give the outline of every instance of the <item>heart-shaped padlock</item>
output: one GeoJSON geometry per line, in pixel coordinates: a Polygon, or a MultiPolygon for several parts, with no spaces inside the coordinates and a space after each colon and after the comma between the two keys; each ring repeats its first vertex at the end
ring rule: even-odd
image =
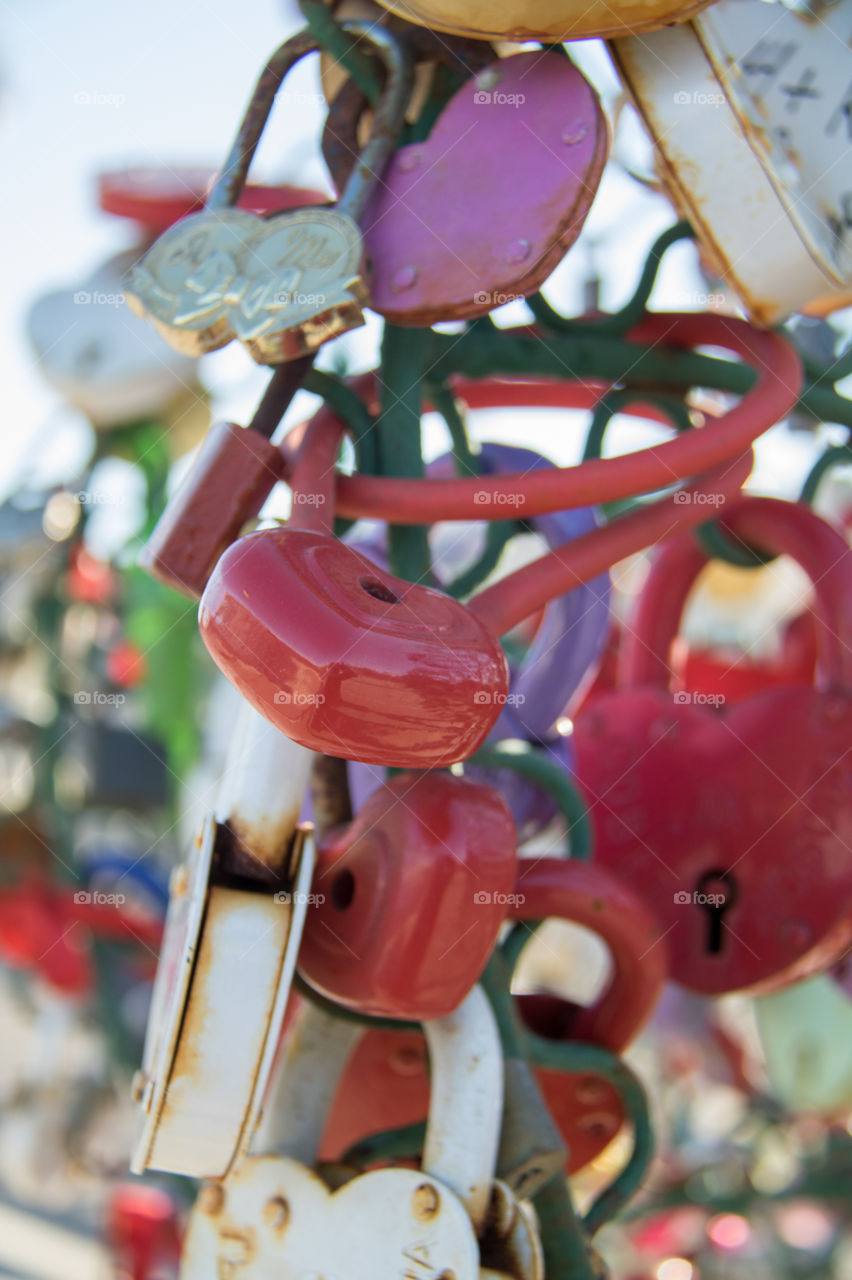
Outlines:
{"type": "Polygon", "coordinates": [[[372,47],[385,65],[386,83],[371,134],[338,204],[332,208],[290,209],[266,219],[235,207],[279,88],[294,64],[319,47],[310,30],[302,31],[283,44],[265,66],[230,153],[201,212],[187,216],[163,233],[127,277],[125,295],[133,310],[150,321],[176,350],[195,356],[217,349],[237,337],[259,363],[277,364],[306,355],[339,334],[364,323],[361,307],[367,298],[367,284],[362,275],[363,244],[359,224],[373,188],[386,165],[412,86],[404,48],[383,28],[357,21],[345,23],[346,29],[372,47]]]}
{"type": "MultiPolygon", "coordinates": [[[[481,1257],[476,1235],[482,1234],[490,1202],[502,1104],[502,1059],[496,1021],[482,990],[475,987],[457,1012],[445,1019],[427,1023],[424,1029],[429,1044],[432,1078],[422,1169],[385,1168],[359,1175],[332,1193],[315,1172],[287,1155],[247,1157],[223,1183],[203,1189],[191,1217],[185,1244],[182,1273],[185,1278],[227,1273],[226,1265],[252,1256],[254,1273],[261,1280],[275,1276],[296,1277],[309,1274],[367,1279],[377,1275],[452,1274],[460,1280],[477,1280],[481,1257]]],[[[541,1259],[533,1231],[528,1239],[538,1264],[532,1274],[539,1276],[541,1259]]],[[[287,1152],[286,1136],[279,1145],[287,1152]]]]}
{"type": "Polygon", "coordinates": [[[676,544],[660,553],[639,598],[636,618],[622,640],[622,687],[590,704],[574,723],[578,779],[589,800],[597,835],[597,858],[645,898],[668,933],[674,981],[705,994],[782,986],[829,965],[852,938],[852,789],[850,785],[852,586],[852,554],[839,534],[806,507],[777,500],[749,498],[723,517],[723,526],[737,537],[766,551],[793,555],[813,580],[819,629],[819,670],[825,687],[773,689],[719,709],[693,702],[690,694],[669,692],[668,650],[688,592],[705,559],[695,546],[676,544]]]}
{"type": "Polygon", "coordinates": [[[299,973],[324,995],[345,1006],[367,1014],[419,1020],[444,1016],[457,1007],[480,975],[497,938],[515,878],[517,833],[506,805],[494,789],[437,771],[418,774],[402,773],[374,791],[351,824],[324,837],[313,884],[314,904],[310,907],[299,957],[299,973]]]}
{"type": "MultiPolygon", "coordinates": [[[[600,181],[608,146],[606,123],[595,91],[571,61],[560,54],[537,51],[516,54],[492,63],[462,85],[445,106],[427,138],[396,150],[366,210],[363,223],[365,249],[373,265],[370,306],[395,323],[418,326],[485,314],[504,303],[528,295],[540,287],[579,235],[600,181]],[[517,190],[524,189],[524,202],[517,201],[517,190]]],[[[340,186],[358,149],[353,120],[353,135],[340,153],[343,163],[333,175],[340,186]]]]}

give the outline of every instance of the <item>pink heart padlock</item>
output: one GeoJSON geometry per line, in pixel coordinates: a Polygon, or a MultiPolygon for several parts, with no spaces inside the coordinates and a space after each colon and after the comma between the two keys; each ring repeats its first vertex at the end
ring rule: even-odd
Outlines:
{"type": "Polygon", "coordinates": [[[568,57],[536,50],[497,60],[461,87],[445,107],[426,140],[397,149],[367,210],[363,228],[366,251],[372,262],[371,307],[398,324],[425,326],[439,321],[485,314],[499,305],[534,292],[552,272],[580,232],[600,182],[608,145],[606,122],[594,90],[568,57]]]}
{"type": "Polygon", "coordinates": [[[621,688],[591,701],[575,719],[577,777],[588,798],[596,830],[597,860],[643,896],[666,930],[674,981],[705,994],[769,989],[791,983],[832,963],[852,940],[852,553],[840,535],[805,506],[773,499],[748,498],[722,517],[724,527],[745,543],[796,558],[814,582],[821,688],[794,687],[767,689],[727,706],[707,705],[708,696],[669,691],[668,653],[685,600],[706,558],[685,539],[661,551],[643,588],[632,624],[623,634],[621,688]]]}

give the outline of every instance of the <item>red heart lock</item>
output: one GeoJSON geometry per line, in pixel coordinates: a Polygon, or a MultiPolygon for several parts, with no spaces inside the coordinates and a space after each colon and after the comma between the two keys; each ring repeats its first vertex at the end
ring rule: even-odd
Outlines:
{"type": "Polygon", "coordinates": [[[659,553],[640,596],[635,619],[623,638],[621,688],[591,703],[575,721],[577,777],[591,805],[600,865],[613,870],[646,899],[667,931],[674,981],[704,994],[777,988],[828,966],[852,941],[852,701],[849,690],[852,667],[852,554],[841,536],[806,507],[773,499],[748,498],[724,515],[722,523],[734,536],[765,551],[792,555],[814,581],[821,688],[773,688],[729,706],[706,706],[708,696],[669,692],[668,652],[687,595],[706,559],[692,543],[676,543],[659,553]]]}
{"type": "Polygon", "coordinates": [[[483,971],[505,915],[516,867],[516,832],[508,808],[494,789],[440,772],[417,774],[401,773],[372,793],[352,823],[329,834],[320,845],[312,889],[316,900],[309,910],[298,962],[302,976],[324,995],[349,1008],[372,1015],[421,1020],[443,1017],[456,1009],[483,971]]]}

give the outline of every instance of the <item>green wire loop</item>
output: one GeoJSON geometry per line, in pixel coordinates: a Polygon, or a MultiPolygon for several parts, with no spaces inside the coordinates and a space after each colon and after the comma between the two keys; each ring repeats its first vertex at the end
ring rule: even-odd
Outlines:
{"type": "Polygon", "coordinates": [[[737,540],[730,534],[714,519],[693,529],[692,535],[708,558],[720,560],[735,567],[748,568],[757,568],[765,566],[777,558],[776,554],[765,554],[759,550],[737,540]]]}
{"type": "Polygon", "coordinates": [[[366,1029],[374,1029],[400,1031],[421,1031],[421,1023],[373,1016],[359,1013],[337,1004],[316,992],[297,972],[293,981],[293,988],[296,993],[332,1017],[361,1025],[366,1029]]]}
{"type": "Polygon", "coordinates": [[[661,234],[650,248],[639,280],[632,296],[623,307],[598,319],[585,321],[563,317],[538,292],[527,299],[527,303],[536,318],[542,325],[559,333],[570,334],[589,328],[600,334],[621,335],[640,321],[645,311],[656,281],[662,257],[670,246],[680,240],[694,237],[694,232],[688,222],[680,221],[661,234]]]}
{"type": "Polygon", "coordinates": [[[371,106],[375,108],[381,99],[382,87],[376,75],[372,61],[364,53],[345,29],[337,22],[328,6],[320,0],[299,0],[299,7],[307,25],[323,50],[349,74],[364,94],[371,106]]]}
{"type": "Polygon", "coordinates": [[[541,750],[521,739],[506,739],[481,749],[469,759],[469,763],[492,769],[506,768],[532,781],[548,792],[555,799],[566,824],[569,855],[574,859],[588,861],[593,854],[593,834],[586,807],[576,787],[567,773],[553,761],[548,759],[541,750]]]}
{"type": "Polygon", "coordinates": [[[377,422],[360,397],[343,379],[330,373],[313,368],[306,377],[303,384],[305,390],[321,397],[348,428],[354,446],[358,471],[367,474],[376,474],[379,466],[378,441],[376,431],[377,422]]]}
{"type": "Polygon", "coordinates": [[[809,505],[814,501],[821,482],[826,473],[839,465],[852,465],[852,442],[842,445],[828,447],[813,465],[804,482],[798,500],[809,505]]]}
{"type": "MultiPolygon", "coordinates": [[[[430,349],[431,331],[427,329],[405,328],[386,322],[381,345],[381,412],[377,425],[381,475],[421,479],[424,475],[421,438],[421,417],[425,379],[430,349]]],[[[433,585],[427,525],[392,525],[388,525],[388,548],[391,573],[410,582],[433,585]]]]}
{"type": "Polygon", "coordinates": [[[496,570],[503,552],[510,541],[521,532],[525,531],[526,527],[521,521],[494,521],[488,523],[485,533],[485,545],[482,553],[476,562],[443,588],[445,593],[457,599],[462,599],[471,594],[496,570]]]}
{"type": "Polygon", "coordinates": [[[605,433],[613,417],[629,404],[639,401],[655,404],[667,415],[673,428],[678,432],[692,429],[693,424],[688,407],[681,398],[663,393],[624,388],[610,391],[596,405],[587,434],[582,458],[583,462],[601,457],[605,433]]]}
{"type": "Polygon", "coordinates": [[[481,470],[479,455],[472,449],[464,419],[457,402],[451,391],[445,384],[426,379],[424,383],[424,391],[434,408],[444,420],[451,436],[453,458],[458,476],[479,475],[481,470]]]}
{"type": "Polygon", "coordinates": [[[633,1130],[633,1149],[625,1167],[612,1183],[593,1202],[583,1219],[583,1226],[590,1236],[615,1217],[638,1191],[654,1155],[655,1145],[647,1097],[643,1086],[629,1066],[613,1052],[598,1046],[578,1042],[549,1040],[526,1030],[528,1056],[536,1066],[574,1073],[590,1072],[601,1076],[617,1090],[633,1130]]]}

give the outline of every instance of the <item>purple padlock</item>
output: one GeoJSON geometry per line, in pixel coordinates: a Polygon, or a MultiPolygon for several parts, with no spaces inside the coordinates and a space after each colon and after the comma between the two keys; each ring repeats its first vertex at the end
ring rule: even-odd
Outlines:
{"type": "Polygon", "coordinates": [[[598,187],[608,151],[607,125],[594,89],[566,56],[537,49],[494,61],[457,91],[444,108],[426,139],[397,149],[385,172],[362,222],[366,254],[372,265],[370,307],[397,324],[421,326],[484,314],[503,303],[533,294],[553,271],[579,234],[598,187]]]}

